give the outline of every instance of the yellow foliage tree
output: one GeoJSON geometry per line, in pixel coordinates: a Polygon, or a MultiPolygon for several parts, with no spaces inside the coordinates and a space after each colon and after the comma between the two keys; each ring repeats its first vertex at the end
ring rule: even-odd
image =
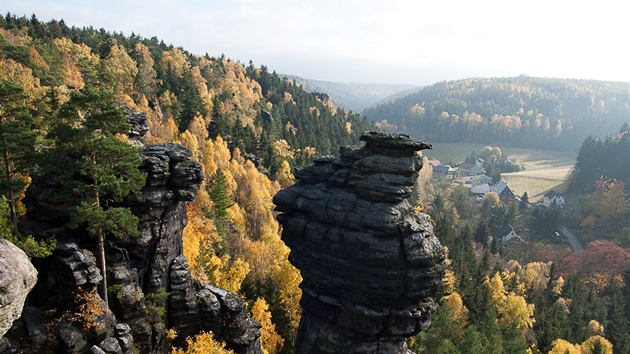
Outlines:
{"type": "Polygon", "coordinates": [[[520,328],[531,328],[535,321],[534,316],[534,304],[527,304],[524,297],[513,292],[507,292],[504,287],[502,279],[498,271],[493,278],[486,280],[490,290],[491,303],[496,308],[500,323],[507,325],[514,323],[520,328]]]}
{"type": "Polygon", "coordinates": [[[444,297],[443,301],[448,304],[451,310],[451,316],[455,319],[461,324],[462,328],[466,325],[468,318],[469,311],[464,305],[461,296],[456,292],[451,293],[451,294],[444,297]]]}
{"type": "Polygon", "coordinates": [[[505,302],[507,298],[507,292],[504,287],[503,281],[501,277],[499,271],[491,278],[485,281],[488,286],[490,293],[490,303],[498,310],[505,302]]]}
{"type": "Polygon", "coordinates": [[[138,64],[139,86],[140,91],[153,97],[157,94],[157,74],[154,68],[155,61],[148,47],[141,43],[137,43],[133,50],[133,57],[138,64]]]}
{"type": "Polygon", "coordinates": [[[0,59],[0,78],[13,81],[18,84],[24,89],[24,93],[30,96],[31,101],[34,101],[40,98],[45,94],[46,88],[40,85],[40,80],[33,76],[31,69],[11,59],[0,59]]]}
{"type": "Polygon", "coordinates": [[[563,339],[556,339],[552,344],[552,348],[549,352],[549,354],[581,354],[581,350],[580,346],[575,345],[563,339]]]}
{"type": "Polygon", "coordinates": [[[550,265],[546,263],[540,262],[531,262],[526,265],[521,274],[521,278],[527,288],[532,288],[540,291],[544,289],[549,281],[549,273],[550,265]]]}
{"type": "Polygon", "coordinates": [[[85,86],[82,73],[78,65],[82,60],[94,67],[100,62],[99,58],[95,55],[87,45],[83,44],[76,44],[69,39],[64,37],[54,39],[54,43],[56,48],[62,56],[63,66],[63,71],[65,79],[65,83],[73,85],[77,89],[81,89],[85,86]]]}
{"type": "Polygon", "coordinates": [[[287,259],[282,262],[275,275],[278,282],[278,291],[280,302],[290,321],[289,327],[291,328],[294,335],[297,333],[297,330],[301,316],[301,309],[299,302],[302,295],[302,290],[298,287],[302,280],[299,270],[291,265],[287,259]]]}
{"type": "Polygon", "coordinates": [[[524,297],[513,293],[510,293],[501,307],[498,308],[498,313],[501,318],[500,321],[504,324],[515,323],[520,328],[531,328],[535,320],[533,316],[534,314],[534,304],[527,304],[524,297]]]}
{"type": "Polygon", "coordinates": [[[295,178],[291,172],[291,168],[289,164],[286,160],[283,160],[277,173],[277,179],[279,183],[282,188],[285,188],[294,184],[295,184],[295,178]]]}
{"type": "Polygon", "coordinates": [[[187,57],[179,48],[175,48],[169,51],[164,51],[163,54],[161,63],[163,67],[168,68],[168,67],[180,77],[181,77],[184,67],[191,67],[187,57]]]}
{"type": "Polygon", "coordinates": [[[587,326],[587,333],[591,336],[600,335],[600,336],[604,334],[604,327],[602,324],[595,320],[591,320],[587,326]]]}
{"type": "Polygon", "coordinates": [[[234,354],[233,350],[225,349],[225,343],[215,340],[212,332],[201,332],[193,338],[186,338],[187,346],[186,350],[179,348],[173,348],[170,354],[234,354]]]}
{"type": "Polygon", "coordinates": [[[210,249],[213,244],[220,241],[220,237],[217,232],[215,226],[210,219],[206,217],[202,210],[194,204],[188,204],[186,208],[187,214],[188,222],[183,231],[182,239],[183,247],[183,253],[187,260],[192,275],[197,278],[208,282],[208,278],[203,267],[201,260],[201,249],[210,249]]]}
{"type": "Polygon", "coordinates": [[[249,272],[249,264],[240,258],[238,258],[233,262],[230,263],[230,258],[227,254],[220,258],[216,255],[212,255],[213,276],[214,284],[219,287],[235,293],[239,293],[243,281],[249,272]]]}
{"type": "Polygon", "coordinates": [[[134,60],[130,57],[122,46],[115,44],[111,48],[109,53],[105,59],[103,59],[102,63],[105,70],[112,74],[115,79],[115,89],[118,94],[125,94],[129,96],[133,95],[134,91],[134,79],[138,73],[138,69],[134,60]]]}
{"type": "Polygon", "coordinates": [[[6,40],[8,44],[16,46],[26,46],[31,44],[32,40],[28,34],[28,27],[25,26],[18,30],[16,29],[8,29],[0,28],[0,34],[6,40]]]}
{"type": "Polygon", "coordinates": [[[259,322],[261,325],[261,336],[260,340],[264,354],[276,354],[280,352],[284,343],[284,339],[276,332],[276,327],[271,318],[271,314],[268,309],[268,304],[264,299],[258,298],[252,307],[251,312],[252,318],[259,322]]]}
{"type": "Polygon", "coordinates": [[[596,353],[595,349],[599,345],[599,351],[597,351],[598,354],[613,354],[613,347],[612,343],[605,338],[599,335],[595,335],[590,337],[582,343],[581,348],[581,354],[592,354],[596,353]]]}

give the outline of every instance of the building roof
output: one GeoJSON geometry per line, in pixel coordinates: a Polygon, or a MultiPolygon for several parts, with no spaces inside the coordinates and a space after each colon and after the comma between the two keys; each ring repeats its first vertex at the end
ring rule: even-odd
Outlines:
{"type": "Polygon", "coordinates": [[[499,182],[494,186],[492,187],[492,191],[496,193],[497,195],[502,196],[515,196],[513,192],[505,182],[499,182]]]}
{"type": "Polygon", "coordinates": [[[488,183],[477,183],[471,187],[470,192],[476,194],[484,194],[491,190],[488,183]]]}
{"type": "Polygon", "coordinates": [[[447,172],[445,173],[451,172],[455,172],[455,170],[449,165],[441,165],[434,167],[434,170],[442,172],[447,172]]]}
{"type": "Polygon", "coordinates": [[[435,159],[431,160],[429,160],[429,164],[435,168],[436,167],[441,165],[441,162],[439,160],[435,159]]]}
{"type": "Polygon", "coordinates": [[[463,170],[468,171],[477,166],[467,163],[461,163],[459,167],[460,171],[463,170]]]}
{"type": "Polygon", "coordinates": [[[560,193],[554,190],[551,190],[545,194],[544,197],[551,200],[552,199],[556,198],[561,196],[560,193]]]}
{"type": "Polygon", "coordinates": [[[497,234],[495,238],[500,239],[508,235],[512,232],[516,233],[515,232],[515,231],[512,226],[512,225],[508,223],[509,224],[505,225],[497,234]]]}

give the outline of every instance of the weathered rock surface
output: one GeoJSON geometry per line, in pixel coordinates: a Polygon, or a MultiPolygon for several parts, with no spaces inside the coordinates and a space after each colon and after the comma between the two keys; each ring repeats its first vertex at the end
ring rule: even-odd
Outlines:
{"type": "MultiPolygon", "coordinates": [[[[165,329],[175,328],[179,335],[173,343],[180,346],[184,345],[186,336],[193,336],[200,331],[212,331],[238,354],[261,354],[259,324],[249,317],[244,301],[236,295],[217,288],[193,284],[187,263],[182,255],[182,232],[187,222],[186,203],[194,200],[203,179],[201,166],[190,158],[192,154],[187,148],[176,144],[164,143],[139,149],[142,159],[141,170],[147,173],[146,183],[141,193],[128,196],[122,205],[128,207],[139,219],[139,237],[121,239],[107,238],[106,243],[109,295],[109,306],[114,314],[98,320],[107,324],[103,329],[87,331],[78,324],[63,319],[58,327],[59,353],[130,353],[137,349],[143,353],[161,353],[170,351],[165,329]],[[240,303],[239,311],[231,313],[232,303],[240,303]]],[[[27,217],[22,220],[22,232],[41,238],[55,235],[60,244],[49,259],[37,262],[38,269],[43,273],[29,304],[45,309],[55,308],[59,315],[77,310],[74,293],[80,290],[90,292],[103,278],[94,263],[94,257],[88,249],[95,249],[94,240],[86,235],[84,231],[68,229],[68,208],[56,195],[61,186],[54,175],[33,181],[26,194],[27,217]]],[[[130,138],[137,141],[136,146],[143,146],[142,136],[146,130],[146,117],[141,114],[131,114],[130,138]]]]}
{"type": "Polygon", "coordinates": [[[282,238],[291,249],[289,260],[301,271],[303,296],[301,302],[303,312],[294,352],[303,354],[318,353],[408,353],[403,339],[429,327],[431,314],[437,308],[431,297],[437,290],[446,267],[444,250],[435,236],[429,215],[416,212],[408,201],[422,163],[421,157],[416,151],[431,147],[406,135],[374,133],[365,133],[360,139],[367,142],[364,147],[345,147],[340,149],[341,156],[318,158],[312,165],[296,171],[297,184],[281,191],[273,199],[280,213],[277,218],[284,227],[282,238]]]}
{"type": "Polygon", "coordinates": [[[1,339],[13,324],[14,320],[18,319],[21,315],[26,298],[31,289],[36,285],[38,273],[30,261],[27,255],[19,248],[0,236],[0,337],[1,339]]]}

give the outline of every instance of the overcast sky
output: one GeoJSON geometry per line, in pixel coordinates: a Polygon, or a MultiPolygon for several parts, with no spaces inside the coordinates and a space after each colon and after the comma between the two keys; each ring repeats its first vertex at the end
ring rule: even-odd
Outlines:
{"type": "Polygon", "coordinates": [[[35,14],[41,20],[64,19],[68,26],[92,26],[129,35],[133,32],[146,38],[156,36],[165,42],[197,54],[221,55],[247,64],[251,59],[256,66],[265,65],[275,72],[328,81],[428,85],[439,81],[478,77],[501,77],[525,74],[531,76],[606,80],[630,82],[630,24],[626,1],[618,0],[579,1],[533,0],[522,1],[454,0],[221,0],[1,0],[0,5],[3,14],[10,12],[19,16],[35,14]]]}

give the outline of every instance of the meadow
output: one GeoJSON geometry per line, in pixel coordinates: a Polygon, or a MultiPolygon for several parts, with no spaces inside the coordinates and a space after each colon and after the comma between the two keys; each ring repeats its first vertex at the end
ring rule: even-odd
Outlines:
{"type": "MultiPolygon", "coordinates": [[[[544,194],[551,189],[562,191],[565,187],[565,180],[575,161],[578,152],[542,150],[505,147],[500,147],[503,154],[508,156],[513,162],[522,166],[524,170],[518,172],[502,174],[503,181],[507,183],[517,196],[521,196],[527,191],[530,202],[542,201],[544,194]]],[[[449,144],[443,143],[435,143],[432,150],[424,150],[423,153],[430,159],[439,159],[443,165],[452,162],[456,164],[463,162],[468,155],[473,151],[479,152],[484,148],[484,144],[458,143],[449,144]]]]}

